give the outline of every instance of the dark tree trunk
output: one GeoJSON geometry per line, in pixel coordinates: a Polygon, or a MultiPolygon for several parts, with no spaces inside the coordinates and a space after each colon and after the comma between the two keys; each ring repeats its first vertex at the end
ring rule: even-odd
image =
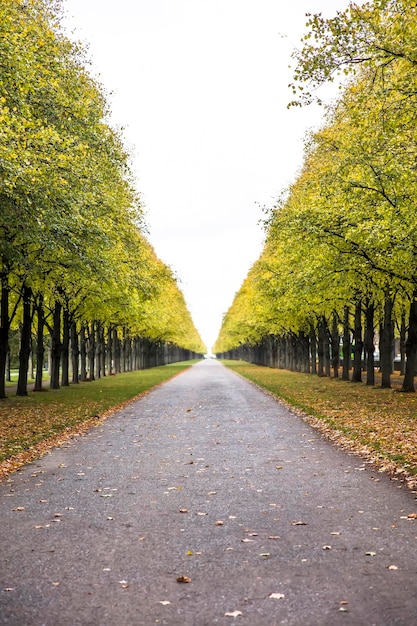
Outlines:
{"type": "Polygon", "coordinates": [[[406,344],[406,357],[407,355],[405,373],[401,391],[406,392],[415,392],[415,385],[414,381],[417,362],[417,293],[414,293],[410,306],[408,333],[406,344]]]}
{"type": "Polygon", "coordinates": [[[353,335],[354,341],[354,360],[352,378],[352,382],[362,382],[362,355],[363,351],[362,328],[362,310],[361,303],[362,302],[358,301],[355,306],[354,325],[354,331],[353,335]]]}
{"type": "Polygon", "coordinates": [[[381,385],[384,388],[391,388],[392,359],[393,347],[393,324],[392,320],[393,300],[387,292],[384,302],[384,315],[383,322],[380,333],[380,356],[381,378],[382,378],[381,385]]]}
{"type": "Polygon", "coordinates": [[[79,342],[76,321],[72,320],[70,327],[70,332],[71,354],[72,378],[72,384],[79,384],[79,355],[80,357],[79,342]]]}
{"type": "Polygon", "coordinates": [[[9,314],[9,298],[10,288],[8,282],[8,275],[5,273],[1,273],[1,286],[0,319],[0,399],[5,399],[6,397],[5,379],[7,358],[10,323],[9,314]]]}
{"type": "Polygon", "coordinates": [[[406,344],[407,330],[404,310],[401,314],[400,335],[400,375],[405,376],[406,354],[406,344]]]}
{"type": "Polygon", "coordinates": [[[23,294],[23,319],[21,328],[20,339],[19,364],[19,372],[16,396],[28,396],[27,384],[28,378],[29,359],[31,347],[31,332],[32,316],[31,312],[32,298],[32,292],[31,288],[24,285],[22,290],[23,294]]]}
{"type": "Polygon", "coordinates": [[[79,340],[80,348],[80,379],[83,383],[87,378],[87,371],[86,362],[87,358],[86,339],[86,334],[85,325],[81,324],[79,340]]]}
{"type": "Polygon", "coordinates": [[[333,374],[335,378],[339,377],[340,356],[339,352],[340,340],[338,324],[338,319],[336,313],[333,313],[332,320],[331,345],[333,374]]]}
{"type": "Polygon", "coordinates": [[[370,386],[375,386],[375,371],[374,348],[375,350],[374,341],[374,318],[375,308],[373,302],[367,302],[365,313],[365,334],[364,341],[367,358],[367,373],[366,384],[370,386]]]}
{"type": "Polygon", "coordinates": [[[87,325],[88,343],[88,348],[87,350],[89,366],[89,379],[94,382],[95,378],[95,349],[96,351],[95,344],[95,322],[93,321],[91,325],[87,325]]]}
{"type": "Polygon", "coordinates": [[[349,374],[351,363],[351,349],[350,326],[350,310],[348,306],[344,306],[343,332],[343,361],[342,380],[349,380],[349,374]]]}
{"type": "Polygon", "coordinates": [[[45,323],[44,319],[43,296],[39,296],[39,300],[36,307],[37,319],[36,362],[36,369],[34,391],[42,391],[43,389],[42,383],[44,359],[44,329],[45,323]]]}
{"type": "Polygon", "coordinates": [[[50,389],[59,389],[59,378],[61,358],[62,349],[61,336],[61,320],[62,306],[60,302],[55,302],[55,305],[53,315],[53,326],[51,336],[51,354],[50,389]]]}
{"type": "Polygon", "coordinates": [[[64,308],[63,313],[63,323],[62,358],[62,367],[61,382],[62,386],[69,386],[69,354],[70,332],[70,321],[68,309],[64,308]]]}
{"type": "Polygon", "coordinates": [[[311,373],[317,375],[317,343],[316,332],[314,326],[311,326],[309,336],[310,349],[311,361],[311,373]]]}

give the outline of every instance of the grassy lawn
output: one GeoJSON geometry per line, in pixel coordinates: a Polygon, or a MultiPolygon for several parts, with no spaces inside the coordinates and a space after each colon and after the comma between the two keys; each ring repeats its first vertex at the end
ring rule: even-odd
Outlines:
{"type": "Polygon", "coordinates": [[[410,477],[410,485],[416,484],[417,468],[417,394],[405,394],[378,387],[369,387],[362,383],[353,383],[332,378],[320,378],[316,376],[257,366],[241,361],[221,361],[228,367],[279,397],[292,407],[307,415],[306,419],[330,438],[347,448],[365,455],[377,464],[381,469],[410,477]]]}
{"type": "Polygon", "coordinates": [[[52,446],[57,445],[67,437],[77,433],[83,432],[98,422],[98,418],[104,417],[155,386],[183,371],[197,361],[188,361],[179,363],[105,377],[92,382],[87,382],[56,390],[35,393],[30,391],[28,397],[17,397],[10,391],[7,400],[0,400],[0,478],[41,454],[52,446]]]}

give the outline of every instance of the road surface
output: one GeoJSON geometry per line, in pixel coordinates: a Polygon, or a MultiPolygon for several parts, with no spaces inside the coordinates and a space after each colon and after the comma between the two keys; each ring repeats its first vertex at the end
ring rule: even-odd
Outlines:
{"type": "Polygon", "coordinates": [[[339,450],[279,402],[213,360],[199,363],[90,430],[0,483],[0,623],[21,626],[150,626],[158,623],[173,626],[205,626],[236,624],[255,626],[417,625],[417,541],[416,498],[403,484],[375,471],[359,457],[339,450]]]}

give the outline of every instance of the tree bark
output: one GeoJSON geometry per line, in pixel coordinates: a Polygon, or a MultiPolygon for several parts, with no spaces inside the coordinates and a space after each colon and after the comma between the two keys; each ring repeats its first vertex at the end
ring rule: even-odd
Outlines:
{"type": "Polygon", "coordinates": [[[393,345],[393,324],[392,320],[393,300],[387,291],[385,296],[384,305],[384,315],[380,333],[380,351],[381,383],[382,388],[391,388],[392,359],[393,345]]]}
{"type": "Polygon", "coordinates": [[[36,352],[36,369],[34,391],[42,391],[43,389],[42,380],[43,376],[44,354],[45,353],[44,346],[44,329],[45,323],[44,319],[43,298],[41,294],[36,307],[37,317],[37,330],[36,335],[37,339],[36,352]]]}
{"type": "Polygon", "coordinates": [[[72,320],[70,327],[70,334],[71,354],[72,384],[79,384],[79,358],[80,354],[79,345],[79,340],[77,330],[77,325],[75,320],[72,320]]]}
{"type": "Polygon", "coordinates": [[[340,356],[339,352],[340,340],[338,324],[338,319],[336,313],[333,313],[332,318],[331,346],[333,374],[335,378],[339,377],[340,356]]]}
{"type": "Polygon", "coordinates": [[[86,381],[87,375],[87,371],[86,362],[87,358],[86,341],[86,334],[85,325],[81,323],[80,335],[79,339],[80,351],[80,379],[82,382],[86,381]]]}
{"type": "Polygon", "coordinates": [[[27,388],[28,374],[29,360],[31,344],[31,331],[32,317],[31,313],[32,297],[32,289],[24,284],[22,289],[23,295],[23,318],[20,336],[19,365],[19,371],[16,395],[19,396],[27,396],[28,392],[27,388]]]}
{"type": "Polygon", "coordinates": [[[408,334],[406,344],[406,365],[403,383],[401,391],[406,392],[415,392],[415,384],[414,382],[417,363],[417,292],[414,292],[410,306],[409,319],[408,334]]]}
{"type": "Polygon", "coordinates": [[[354,325],[354,331],[353,335],[354,339],[354,363],[352,377],[352,382],[362,382],[362,354],[363,350],[362,331],[362,312],[361,301],[358,301],[355,306],[354,325]]]}
{"type": "Polygon", "coordinates": [[[366,385],[371,386],[375,386],[375,365],[374,352],[375,348],[374,343],[374,318],[375,308],[374,303],[369,301],[366,303],[365,318],[365,332],[364,343],[367,356],[367,372],[366,385]]]}
{"type": "Polygon", "coordinates": [[[66,306],[63,311],[63,318],[62,357],[62,361],[61,386],[69,386],[69,354],[70,332],[70,322],[69,313],[66,306]]]}
{"type": "Polygon", "coordinates": [[[59,389],[59,378],[62,348],[61,337],[61,321],[62,305],[59,301],[55,302],[53,317],[53,326],[51,336],[51,355],[50,378],[50,389],[59,389]]]}
{"type": "Polygon", "coordinates": [[[9,298],[10,288],[8,282],[8,277],[7,273],[2,273],[0,278],[1,282],[0,321],[0,399],[5,399],[6,397],[5,379],[7,358],[10,323],[9,314],[9,298]]]}
{"type": "Polygon", "coordinates": [[[344,306],[343,332],[343,361],[342,380],[349,380],[349,376],[351,361],[351,349],[350,326],[350,310],[348,306],[344,306]]]}

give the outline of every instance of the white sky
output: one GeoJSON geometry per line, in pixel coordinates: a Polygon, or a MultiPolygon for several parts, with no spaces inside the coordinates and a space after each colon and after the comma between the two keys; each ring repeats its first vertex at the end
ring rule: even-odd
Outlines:
{"type": "Polygon", "coordinates": [[[347,6],[347,0],[103,0],[64,0],[68,33],[88,44],[94,72],[109,92],[113,123],[124,126],[127,146],[133,150],[137,187],[145,203],[149,236],[158,256],[176,272],[195,324],[207,346],[213,346],[223,318],[249,269],[261,252],[264,233],[258,222],[263,218],[262,206],[271,207],[280,191],[293,181],[302,162],[303,138],[307,129],[320,123],[321,108],[287,109],[286,105],[293,96],[287,86],[292,78],[290,54],[305,31],[305,13],[321,12],[329,17],[347,6]]]}

